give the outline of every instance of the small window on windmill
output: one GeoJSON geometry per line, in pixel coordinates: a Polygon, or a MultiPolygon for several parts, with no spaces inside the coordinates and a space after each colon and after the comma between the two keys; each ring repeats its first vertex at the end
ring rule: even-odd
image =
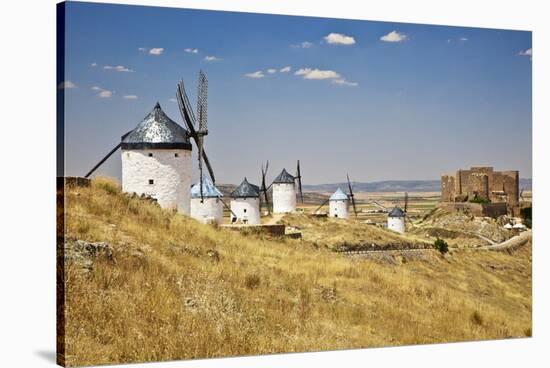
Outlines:
{"type": "Polygon", "coordinates": [[[176,157],[179,157],[179,155],[180,154],[176,153],[175,152],[174,157],[178,158],[176,157]]]}
{"type": "Polygon", "coordinates": [[[246,213],[247,211],[247,209],[243,209],[243,212],[246,213]]]}
{"type": "Polygon", "coordinates": [[[150,157],[153,157],[153,153],[148,153],[149,158],[150,157]]]}
{"type": "Polygon", "coordinates": [[[154,180],[153,179],[149,179],[149,184],[152,185],[154,184],[154,180]]]}

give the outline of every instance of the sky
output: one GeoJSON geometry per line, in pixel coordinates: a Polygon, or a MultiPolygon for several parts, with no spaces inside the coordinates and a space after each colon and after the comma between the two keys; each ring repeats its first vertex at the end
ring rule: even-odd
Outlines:
{"type": "MultiPolygon", "coordinates": [[[[532,32],[292,16],[69,2],[66,9],[65,60],[65,78],[57,87],[65,92],[65,174],[82,176],[120,141],[120,136],[134,128],[152,109],[157,101],[172,120],[184,125],[175,101],[176,83],[183,78],[192,106],[196,103],[197,73],[203,69],[209,81],[208,110],[209,135],[205,139],[205,146],[215,172],[217,183],[238,183],[246,176],[253,182],[259,182],[261,163],[270,160],[268,179],[273,179],[284,167],[292,174],[300,158],[304,184],[343,182],[348,172],[354,182],[437,179],[441,174],[476,165],[491,165],[497,170],[520,170],[520,177],[531,178],[532,167],[532,32]]],[[[120,179],[121,167],[120,154],[116,153],[95,173],[120,179]]],[[[194,159],[193,178],[197,177],[197,163],[194,159]]]]}

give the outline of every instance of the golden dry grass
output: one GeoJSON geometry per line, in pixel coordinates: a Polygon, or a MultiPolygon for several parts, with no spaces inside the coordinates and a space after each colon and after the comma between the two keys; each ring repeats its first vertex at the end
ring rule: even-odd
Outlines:
{"type": "Polygon", "coordinates": [[[445,259],[435,253],[424,260],[408,260],[400,265],[345,258],[307,241],[269,239],[202,225],[186,217],[162,210],[149,203],[122,195],[112,182],[98,178],[90,188],[68,189],[66,204],[66,229],[69,237],[91,241],[108,241],[114,249],[114,261],[96,259],[92,272],[84,273],[73,263],[66,264],[66,365],[83,365],[261,354],[517,337],[531,335],[531,247],[525,247],[512,254],[489,252],[458,251],[445,259]]]}

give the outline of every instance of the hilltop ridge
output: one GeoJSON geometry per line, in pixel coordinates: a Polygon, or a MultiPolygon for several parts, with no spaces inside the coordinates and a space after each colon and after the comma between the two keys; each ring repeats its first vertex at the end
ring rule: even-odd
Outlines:
{"type": "MultiPolygon", "coordinates": [[[[270,237],[254,232],[242,233],[200,223],[190,218],[159,207],[153,202],[125,195],[115,183],[104,179],[94,179],[89,187],[70,187],[65,192],[66,249],[77,246],[65,260],[65,360],[68,365],[92,365],[113,362],[125,363],[286,352],[313,351],[531,336],[531,251],[528,245],[509,253],[454,251],[446,258],[434,251],[422,256],[396,256],[386,260],[351,259],[331,251],[330,245],[356,233],[385,239],[398,236],[381,228],[368,233],[356,221],[350,226],[332,219],[324,220],[331,237],[316,238],[312,232],[305,240],[270,237]]],[[[316,220],[290,216],[282,220],[307,229],[316,220]]]]}

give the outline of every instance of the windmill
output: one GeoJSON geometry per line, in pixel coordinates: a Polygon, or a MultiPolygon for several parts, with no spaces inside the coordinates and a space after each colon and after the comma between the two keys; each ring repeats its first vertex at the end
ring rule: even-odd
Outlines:
{"type": "MultiPolygon", "coordinates": [[[[346,219],[348,214],[347,208],[350,201],[354,211],[355,217],[357,217],[357,210],[353,190],[349,177],[347,174],[348,191],[350,192],[348,194],[344,193],[339,187],[334,194],[323,202],[313,213],[316,215],[321,215],[317,213],[323,206],[332,201],[340,201],[340,204],[344,200],[347,202],[345,206],[346,219]]],[[[329,216],[333,217],[331,213],[332,209],[331,206],[329,206],[329,216]]]]}
{"type": "Polygon", "coordinates": [[[302,178],[300,168],[300,160],[297,160],[297,165],[295,179],[298,183],[298,187],[300,195],[301,202],[302,204],[304,203],[304,199],[302,189],[302,178]]]}
{"type": "Polygon", "coordinates": [[[204,73],[201,70],[198,77],[197,98],[197,109],[198,119],[196,120],[184,87],[183,79],[178,83],[176,97],[181,115],[188,129],[190,135],[195,142],[198,148],[199,180],[200,186],[201,200],[203,200],[203,161],[207,168],[213,184],[215,184],[215,178],[214,173],[204,149],[204,137],[208,134],[207,121],[207,104],[208,82],[204,73]]]}
{"type": "Polygon", "coordinates": [[[262,199],[262,193],[263,195],[265,200],[266,206],[268,213],[270,213],[270,206],[269,202],[268,193],[267,195],[268,188],[266,185],[266,177],[269,165],[269,161],[267,161],[264,170],[264,166],[262,163],[261,172],[262,178],[261,182],[260,193],[260,209],[262,204],[261,197],[262,199]]]}
{"type": "Polygon", "coordinates": [[[404,201],[404,213],[407,214],[408,204],[408,192],[405,192],[404,201]]]}
{"type": "Polygon", "coordinates": [[[347,174],[347,180],[348,184],[349,192],[348,196],[352,204],[355,216],[356,218],[357,216],[357,212],[356,205],[353,192],[352,190],[352,186],[349,178],[349,174],[347,174]]]}

